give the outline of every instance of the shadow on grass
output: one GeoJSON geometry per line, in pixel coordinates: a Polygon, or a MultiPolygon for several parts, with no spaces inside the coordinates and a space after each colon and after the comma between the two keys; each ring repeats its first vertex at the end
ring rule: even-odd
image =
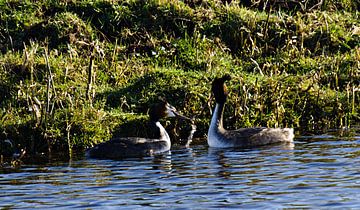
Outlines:
{"type": "MultiPolygon", "coordinates": [[[[172,74],[168,74],[165,72],[154,72],[152,73],[148,73],[132,82],[129,85],[114,91],[108,91],[97,95],[97,100],[101,100],[106,99],[106,109],[119,109],[123,112],[132,112],[147,115],[148,110],[151,105],[159,101],[159,97],[165,98],[169,103],[173,105],[179,110],[187,103],[187,95],[188,91],[185,87],[180,88],[177,84],[185,81],[181,80],[176,80],[172,74]]],[[[150,124],[147,117],[142,117],[140,118],[128,119],[125,123],[118,126],[113,132],[113,137],[118,137],[135,136],[149,138],[155,138],[158,136],[158,132],[155,126],[150,124]]],[[[186,139],[191,129],[189,122],[171,118],[161,120],[162,125],[165,127],[175,144],[182,144],[183,139],[186,139]]]]}

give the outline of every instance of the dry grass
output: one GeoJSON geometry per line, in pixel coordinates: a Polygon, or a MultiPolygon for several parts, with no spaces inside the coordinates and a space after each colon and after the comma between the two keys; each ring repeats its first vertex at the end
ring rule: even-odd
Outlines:
{"type": "Polygon", "coordinates": [[[60,151],[82,148],[110,138],[113,134],[126,135],[140,135],[149,105],[155,101],[159,95],[164,96],[185,115],[196,116],[198,128],[197,136],[203,136],[206,132],[211,113],[211,106],[206,105],[210,96],[210,83],[214,77],[229,73],[235,78],[229,84],[230,94],[225,114],[227,126],[233,128],[248,126],[294,127],[301,132],[322,132],[332,128],[348,128],[359,122],[360,58],[360,19],[356,10],[359,4],[355,0],[350,4],[346,1],[327,1],[326,5],[317,5],[319,1],[307,1],[308,5],[282,5],[270,0],[271,6],[265,5],[263,1],[245,6],[234,1],[230,4],[223,4],[219,1],[130,1],[44,1],[40,2],[22,1],[7,1],[0,4],[0,140],[11,139],[31,153],[53,150],[60,151]]]}

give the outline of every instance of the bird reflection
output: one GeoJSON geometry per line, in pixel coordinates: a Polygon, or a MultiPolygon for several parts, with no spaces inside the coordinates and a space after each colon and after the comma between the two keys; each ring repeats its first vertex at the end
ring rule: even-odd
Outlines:
{"type": "MultiPolygon", "coordinates": [[[[234,157],[230,158],[231,154],[242,153],[242,155],[246,154],[246,152],[249,152],[255,150],[252,148],[246,148],[248,149],[240,148],[220,148],[208,147],[208,155],[215,158],[213,160],[217,163],[218,169],[217,173],[218,177],[226,178],[227,179],[232,176],[232,169],[233,167],[231,163],[233,158],[234,157]]],[[[267,155],[269,155],[268,153],[272,151],[273,155],[278,155],[279,151],[283,150],[286,151],[286,150],[290,151],[294,150],[295,143],[289,143],[286,142],[274,145],[268,145],[257,148],[255,149],[261,153],[267,153],[267,155]]],[[[244,161],[244,164],[259,161],[264,161],[262,160],[256,160],[252,158],[248,157],[251,159],[243,159],[238,161],[244,161]]]]}
{"type": "Polygon", "coordinates": [[[230,177],[231,175],[231,173],[229,169],[232,167],[228,158],[225,154],[225,152],[232,150],[232,148],[219,148],[209,147],[208,150],[209,155],[215,157],[215,159],[214,159],[219,167],[219,169],[216,174],[218,175],[218,177],[226,178],[226,179],[230,177]]]}
{"type": "Polygon", "coordinates": [[[272,145],[266,145],[260,148],[263,149],[269,149],[276,150],[274,149],[281,150],[294,150],[295,146],[294,142],[284,142],[280,143],[272,145]]]}
{"type": "Polygon", "coordinates": [[[152,158],[152,168],[155,170],[160,170],[164,172],[171,173],[172,167],[173,169],[171,157],[171,152],[169,151],[167,152],[162,154],[156,155],[155,154],[152,158]]]}
{"type": "Polygon", "coordinates": [[[229,178],[231,175],[231,173],[228,169],[232,167],[228,162],[229,162],[227,157],[225,156],[224,151],[220,151],[219,150],[218,157],[217,161],[219,166],[221,166],[217,174],[218,174],[219,177],[225,178],[229,178]]]}

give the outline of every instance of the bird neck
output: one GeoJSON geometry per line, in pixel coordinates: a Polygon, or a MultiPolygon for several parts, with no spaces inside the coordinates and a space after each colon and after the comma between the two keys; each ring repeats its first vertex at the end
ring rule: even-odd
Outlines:
{"type": "Polygon", "coordinates": [[[169,146],[171,143],[170,138],[166,130],[161,124],[159,121],[156,121],[155,124],[159,129],[160,130],[160,134],[159,139],[162,140],[166,140],[164,141],[168,142],[169,146]]]}
{"type": "Polygon", "coordinates": [[[216,103],[215,108],[213,112],[212,119],[211,117],[210,129],[223,129],[223,115],[224,107],[225,103],[216,103]]]}

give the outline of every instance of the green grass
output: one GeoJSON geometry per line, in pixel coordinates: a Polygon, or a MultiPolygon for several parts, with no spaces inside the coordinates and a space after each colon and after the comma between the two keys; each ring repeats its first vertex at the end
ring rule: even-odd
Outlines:
{"type": "MultiPolygon", "coordinates": [[[[295,127],[299,134],[303,132],[317,133],[336,128],[349,128],[359,122],[360,54],[360,20],[358,11],[359,1],[327,1],[322,5],[317,5],[318,1],[309,1],[307,5],[273,3],[264,7],[265,0],[253,5],[239,4],[237,0],[230,4],[224,4],[215,0],[196,2],[161,0],[138,1],[134,0],[120,1],[29,1],[0,1],[0,140],[10,139],[30,154],[52,151],[68,151],[85,148],[118,135],[150,135],[145,133],[148,107],[161,95],[185,115],[195,116],[198,129],[196,136],[202,137],[206,134],[214,101],[209,104],[211,80],[228,72],[234,78],[228,85],[230,93],[225,112],[225,123],[228,128],[259,126],[282,127],[295,127]]],[[[183,123],[165,119],[164,124],[176,127],[170,133],[176,139],[184,135],[183,123]]]]}

